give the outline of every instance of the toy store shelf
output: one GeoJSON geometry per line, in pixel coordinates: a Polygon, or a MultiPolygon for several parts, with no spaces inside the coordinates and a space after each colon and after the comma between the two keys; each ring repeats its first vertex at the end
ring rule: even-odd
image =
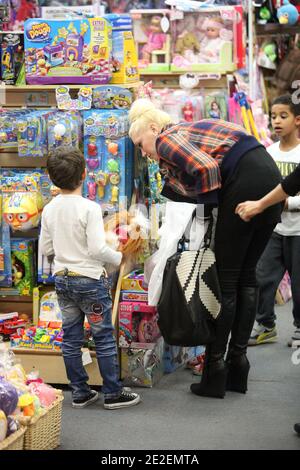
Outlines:
{"type": "Polygon", "coordinates": [[[15,168],[39,168],[46,167],[46,157],[19,157],[16,152],[0,151],[0,167],[15,168]]]}
{"type": "MultiPolygon", "coordinates": [[[[144,72],[140,71],[141,78],[145,81],[152,80],[153,86],[155,88],[163,88],[168,87],[175,88],[179,88],[179,79],[180,75],[182,75],[187,72],[163,72],[159,73],[153,72],[144,72]]],[[[223,88],[227,86],[227,82],[226,75],[220,75],[220,79],[213,79],[211,78],[207,79],[199,80],[199,84],[196,88],[223,88]]]]}
{"type": "Polygon", "coordinates": [[[259,25],[258,23],[255,27],[256,32],[256,36],[275,35],[273,36],[282,35],[292,35],[299,34],[300,32],[300,24],[287,26],[289,25],[282,25],[278,23],[268,23],[264,25],[259,25]]]}
{"type": "Polygon", "coordinates": [[[23,315],[30,320],[33,318],[33,300],[31,296],[23,296],[5,295],[0,292],[0,317],[1,319],[1,313],[19,312],[19,315],[23,315]]]}
{"type": "MultiPolygon", "coordinates": [[[[12,85],[1,85],[0,90],[1,104],[5,107],[18,107],[22,106],[31,107],[40,107],[44,108],[56,106],[56,99],[55,90],[60,85],[22,85],[18,86],[12,85]]],[[[128,89],[137,89],[143,84],[142,80],[137,82],[122,84],[114,84],[117,86],[128,89]]],[[[80,90],[78,89],[85,85],[76,84],[67,85],[70,90],[80,90]]],[[[89,87],[94,88],[104,86],[108,85],[89,85],[89,87]]]]}
{"type": "MultiPolygon", "coordinates": [[[[18,359],[20,359],[22,365],[27,373],[34,369],[39,371],[39,375],[46,383],[59,384],[68,384],[69,382],[66,375],[63,358],[61,352],[48,350],[36,350],[21,348],[13,348],[12,350],[18,359]]],[[[91,385],[102,385],[102,378],[100,375],[95,352],[90,351],[92,362],[86,365],[85,367],[89,377],[88,383],[91,385]]]]}

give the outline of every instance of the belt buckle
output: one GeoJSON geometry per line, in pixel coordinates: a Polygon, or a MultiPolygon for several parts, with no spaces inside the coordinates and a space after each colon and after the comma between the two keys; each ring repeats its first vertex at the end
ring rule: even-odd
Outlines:
{"type": "Polygon", "coordinates": [[[64,270],[63,274],[65,278],[68,277],[68,271],[69,273],[68,268],[64,268],[64,270]]]}

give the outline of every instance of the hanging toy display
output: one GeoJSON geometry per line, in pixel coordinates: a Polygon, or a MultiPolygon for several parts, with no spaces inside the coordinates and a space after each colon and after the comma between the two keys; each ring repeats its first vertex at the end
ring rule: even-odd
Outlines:
{"type": "Polygon", "coordinates": [[[298,22],[299,14],[297,8],[293,5],[287,0],[283,0],[282,5],[277,11],[277,17],[280,24],[285,25],[293,25],[297,23],[298,22]]]}

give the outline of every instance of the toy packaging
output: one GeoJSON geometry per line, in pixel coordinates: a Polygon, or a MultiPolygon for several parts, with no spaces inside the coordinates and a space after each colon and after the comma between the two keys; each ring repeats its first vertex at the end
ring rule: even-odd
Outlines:
{"type": "Polygon", "coordinates": [[[128,131],[128,116],[126,110],[92,110],[84,112],[84,152],[88,174],[84,184],[83,192],[84,196],[101,204],[103,210],[109,212],[114,212],[118,209],[120,205],[126,208],[131,196],[133,179],[133,148],[131,143],[126,135],[128,131]]]}
{"type": "Polygon", "coordinates": [[[140,344],[138,348],[121,349],[121,377],[125,385],[129,386],[152,387],[160,380],[163,375],[163,360],[162,362],[164,342],[162,337],[156,343],[140,344]]]}
{"type": "Polygon", "coordinates": [[[131,91],[118,86],[108,86],[104,86],[93,88],[93,107],[97,109],[129,109],[133,101],[133,96],[131,91]]]}
{"type": "Polygon", "coordinates": [[[148,289],[147,287],[144,283],[144,275],[141,271],[137,270],[135,270],[130,273],[122,278],[122,280],[121,287],[122,291],[132,291],[137,292],[148,293],[148,289]]]}
{"type": "Polygon", "coordinates": [[[210,119],[218,119],[227,120],[227,103],[226,98],[224,94],[219,93],[214,95],[209,95],[205,97],[204,112],[204,114],[205,118],[210,119]]]}
{"type": "Polygon", "coordinates": [[[41,327],[31,327],[26,329],[21,329],[20,332],[11,336],[11,347],[17,348],[41,349],[46,350],[54,350],[61,351],[63,332],[61,328],[41,327]]]}
{"type": "Polygon", "coordinates": [[[8,85],[13,85],[17,84],[20,72],[24,62],[24,46],[23,35],[8,33],[10,34],[1,35],[1,78],[4,83],[8,85]]]}
{"type": "Polygon", "coordinates": [[[31,295],[33,287],[36,285],[36,274],[35,249],[33,240],[12,238],[11,241],[12,270],[12,282],[13,286],[17,288],[21,296],[22,295],[31,295]]]}
{"type": "Polygon", "coordinates": [[[164,72],[169,71],[171,58],[171,43],[170,20],[170,10],[156,9],[154,10],[131,10],[131,14],[133,19],[133,30],[137,48],[139,69],[143,69],[143,73],[148,72],[164,72]]]}
{"type": "Polygon", "coordinates": [[[242,32],[240,28],[240,23],[242,23],[242,18],[233,6],[220,6],[208,8],[199,8],[199,11],[189,12],[181,12],[181,18],[172,21],[172,58],[171,71],[177,71],[188,70],[188,71],[224,73],[233,71],[237,68],[238,62],[236,44],[243,42],[242,32]]]}
{"type": "Polygon", "coordinates": [[[81,110],[90,109],[92,105],[92,95],[93,93],[91,87],[83,87],[79,89],[77,99],[72,99],[70,93],[69,87],[65,86],[61,86],[56,89],[56,97],[57,105],[60,110],[81,110]]]}
{"type": "Polygon", "coordinates": [[[3,198],[0,192],[0,287],[10,287],[12,284],[12,278],[11,255],[11,251],[10,230],[9,226],[5,221],[2,216],[3,212],[2,207],[3,198]]]}
{"type": "Polygon", "coordinates": [[[168,345],[165,341],[164,346],[163,362],[164,368],[164,373],[172,373],[178,368],[184,365],[189,361],[191,361],[195,358],[203,353],[205,349],[203,346],[191,347],[186,347],[174,346],[168,345]]]}
{"type": "Polygon", "coordinates": [[[60,308],[57,299],[57,295],[55,291],[50,291],[43,295],[40,301],[39,324],[39,326],[47,326],[48,322],[59,324],[61,325],[62,321],[62,316],[60,308]]]}
{"type": "Polygon", "coordinates": [[[26,80],[29,84],[81,83],[86,84],[107,84],[111,78],[111,52],[112,48],[110,23],[103,18],[97,18],[66,20],[52,20],[34,19],[26,21],[24,29],[25,41],[25,58],[26,80]]]}
{"type": "Polygon", "coordinates": [[[160,335],[157,323],[157,312],[155,307],[151,307],[144,303],[136,302],[120,302],[119,307],[119,347],[126,347],[130,346],[134,347],[139,346],[135,343],[154,343],[160,335]]]}
{"type": "Polygon", "coordinates": [[[132,20],[130,15],[109,14],[104,17],[112,24],[112,63],[113,71],[111,83],[131,83],[139,80],[138,61],[136,49],[132,31],[132,20]]]}

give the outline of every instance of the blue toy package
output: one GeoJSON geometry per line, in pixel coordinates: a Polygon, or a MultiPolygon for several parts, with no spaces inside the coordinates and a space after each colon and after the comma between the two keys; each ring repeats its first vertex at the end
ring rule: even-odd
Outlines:
{"type": "Polygon", "coordinates": [[[111,78],[111,69],[112,35],[110,22],[100,17],[93,18],[62,20],[30,19],[24,23],[26,81],[30,84],[53,84],[57,83],[106,84],[111,78]]]}
{"type": "MultiPolygon", "coordinates": [[[[0,219],[0,287],[12,287],[12,273],[11,254],[10,231],[9,225],[4,221],[2,217],[0,219]]],[[[0,202],[1,214],[2,212],[2,196],[0,192],[0,202]]]]}
{"type": "Polygon", "coordinates": [[[132,93],[128,90],[122,87],[110,85],[111,86],[106,86],[98,87],[93,90],[93,107],[97,109],[129,109],[132,103],[133,99],[132,93]]]}
{"type": "Polygon", "coordinates": [[[21,69],[22,65],[24,61],[24,48],[22,44],[23,40],[22,35],[11,33],[2,36],[1,41],[1,77],[3,82],[8,85],[13,85],[17,82],[21,69]]]}
{"type": "Polygon", "coordinates": [[[51,111],[40,111],[32,111],[25,115],[17,121],[17,126],[18,152],[20,157],[44,157],[47,153],[48,148],[47,145],[47,118],[51,115],[51,111]]]}
{"type": "Polygon", "coordinates": [[[126,134],[128,130],[128,119],[127,112],[119,110],[112,111],[102,110],[84,111],[84,152],[88,174],[84,184],[83,194],[91,200],[100,203],[104,211],[113,212],[119,209],[120,205],[127,207],[124,198],[130,198],[131,194],[133,177],[133,148],[126,134]]]}

